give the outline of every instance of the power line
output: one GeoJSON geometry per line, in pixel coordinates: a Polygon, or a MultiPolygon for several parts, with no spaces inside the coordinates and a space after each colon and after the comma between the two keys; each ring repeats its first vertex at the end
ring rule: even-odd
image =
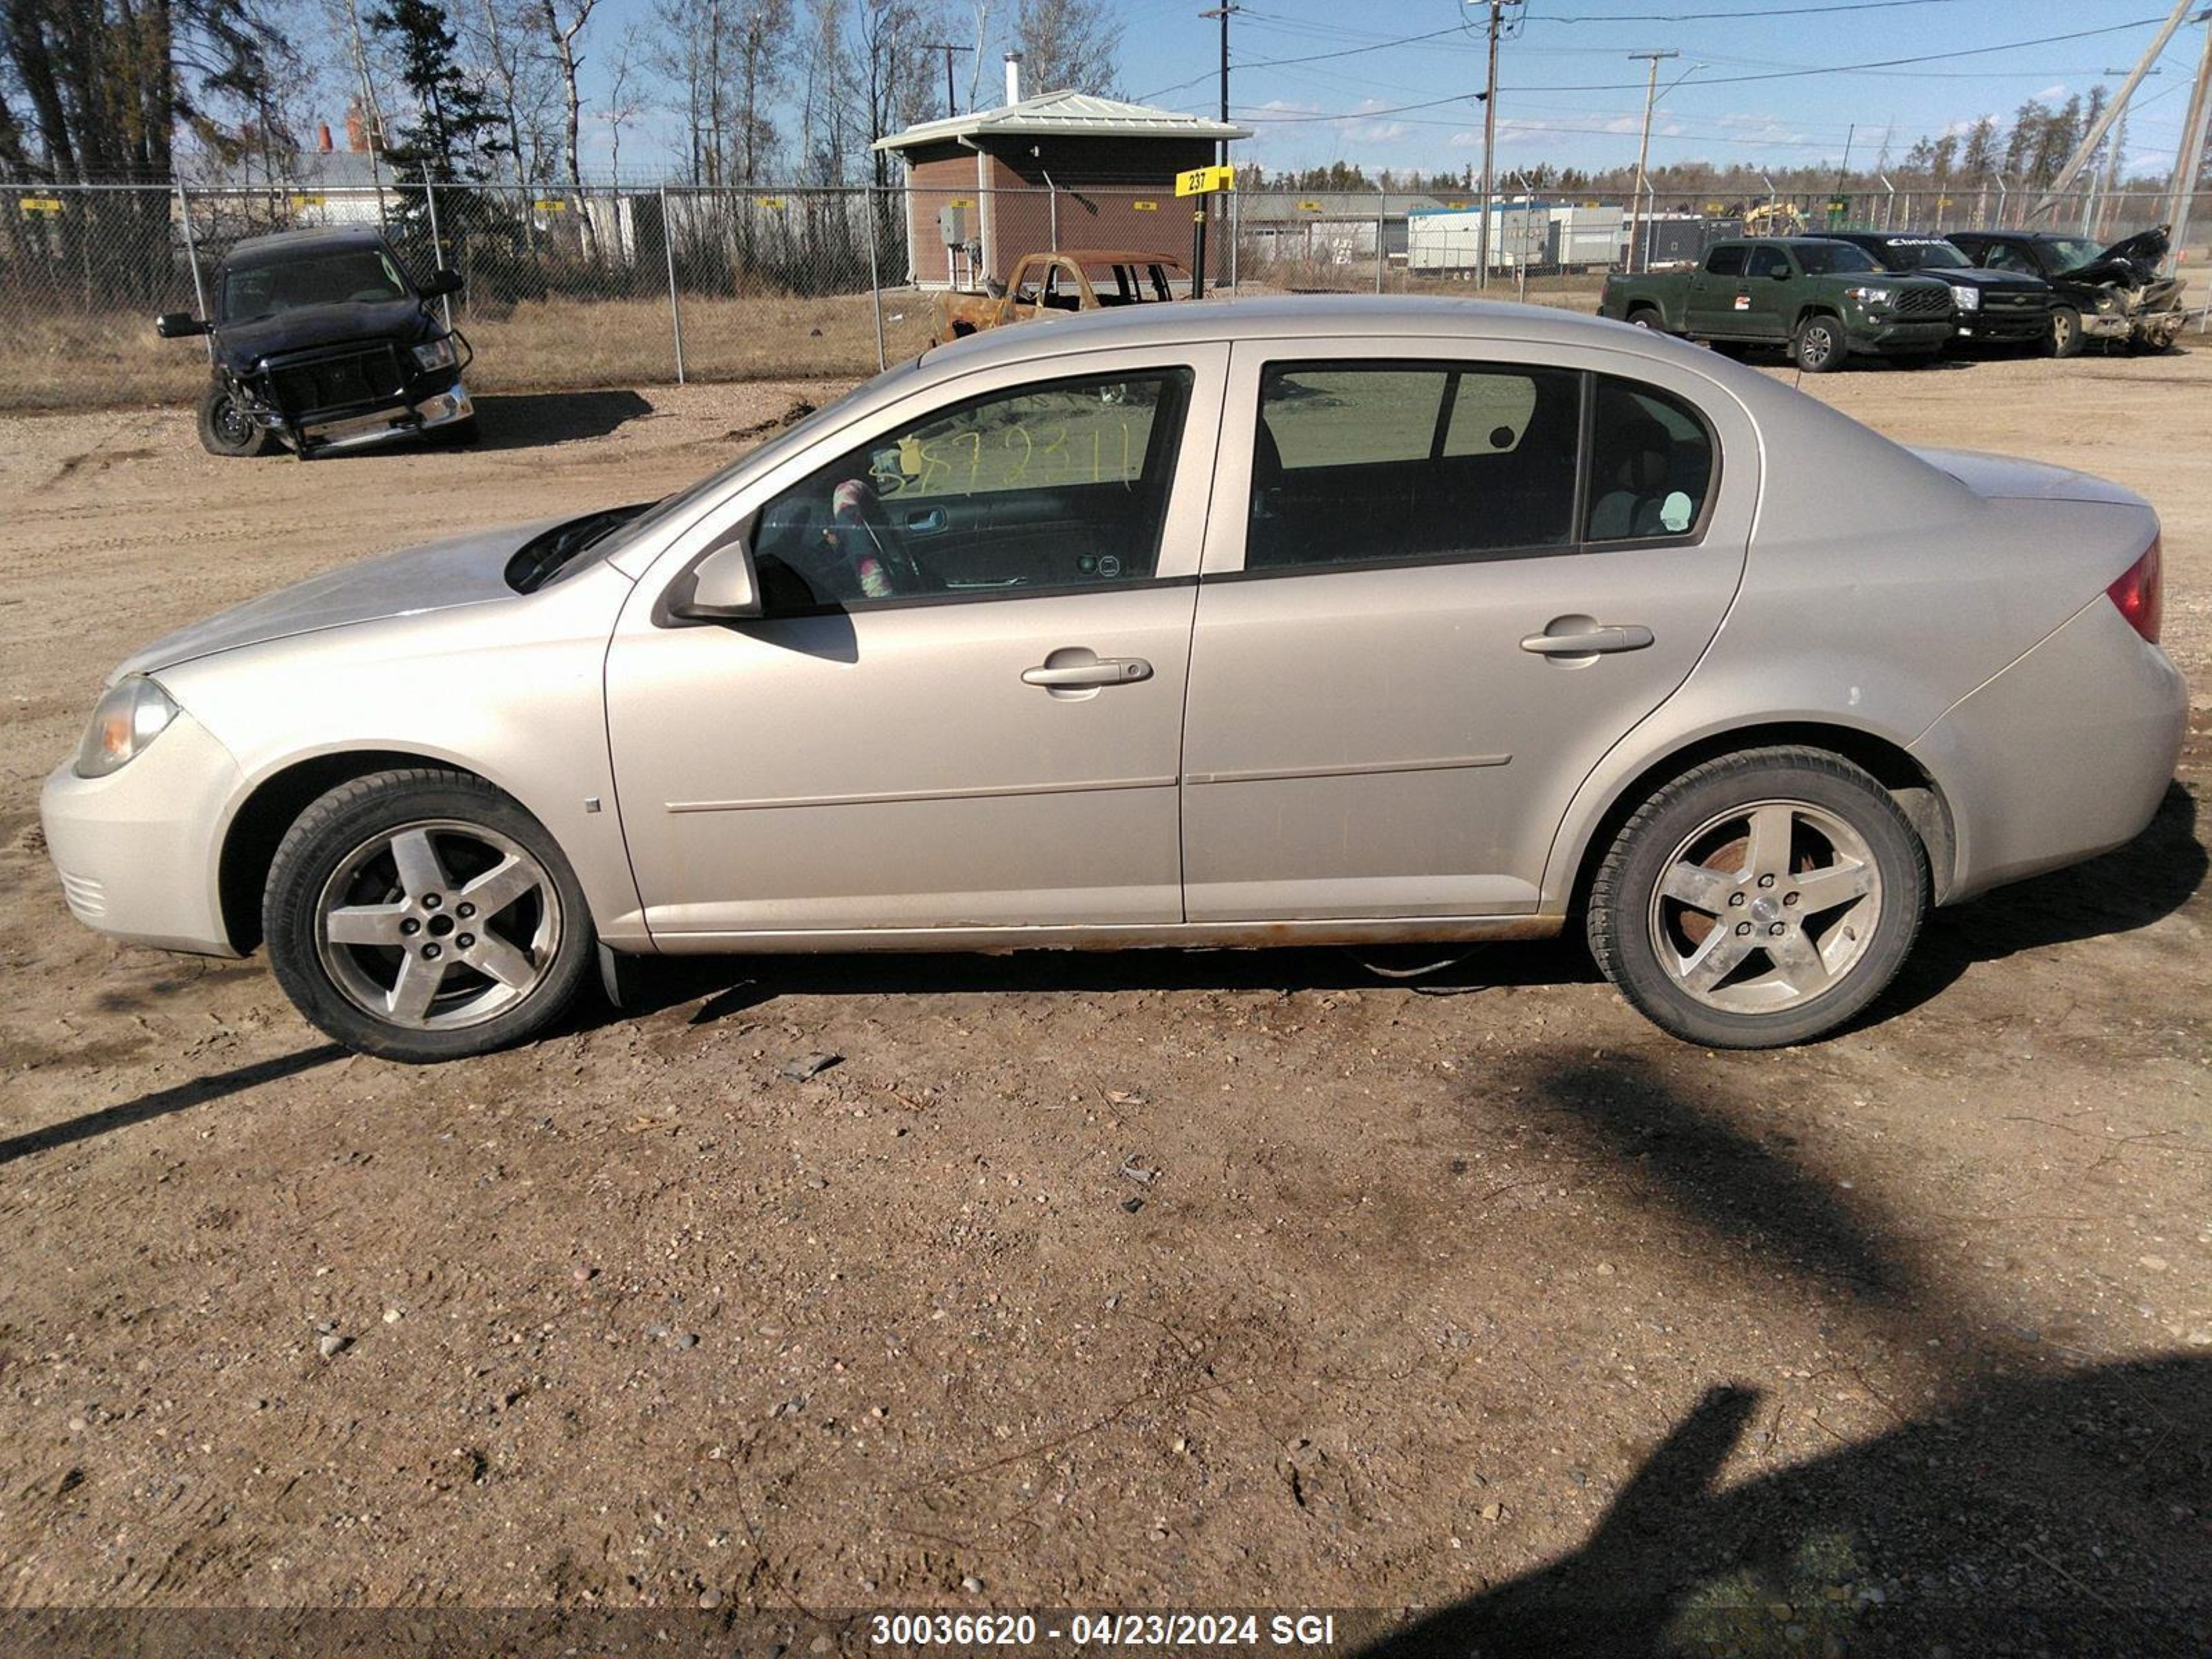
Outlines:
{"type": "Polygon", "coordinates": [[[1964,3],[1966,0],[1848,0],[1849,3],[1764,8],[1746,10],[1547,16],[1537,21],[1563,24],[1638,22],[1683,22],[1698,21],[1747,21],[1765,18],[1855,12],[1925,5],[1964,3]]]}
{"type": "MultiPolygon", "coordinates": [[[[1700,84],[1706,87],[1759,82],[1828,75],[1892,70],[1912,64],[1952,60],[2124,32],[2162,21],[2154,17],[2102,27],[1998,45],[1856,64],[1713,77],[1700,84]]],[[[1468,94],[1451,95],[1375,110],[1274,117],[1247,112],[1243,118],[1282,123],[1364,118],[1437,107],[1464,100],[1468,94]]],[[[1642,91],[1641,83],[1589,83],[1523,87],[1516,89],[1525,92],[1642,91]]]]}

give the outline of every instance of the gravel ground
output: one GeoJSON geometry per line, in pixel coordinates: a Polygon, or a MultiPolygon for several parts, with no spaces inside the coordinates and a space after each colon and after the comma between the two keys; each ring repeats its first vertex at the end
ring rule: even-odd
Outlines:
{"type": "MultiPolygon", "coordinates": [[[[481,449],[238,464],[203,457],[176,410],[0,419],[0,642],[9,711],[0,750],[0,1646],[27,1643],[27,1608],[551,1608],[566,1629],[725,1639],[747,1620],[874,1607],[1331,1607],[1381,1612],[1400,1652],[2201,1652],[2212,1644],[2212,976],[2199,806],[2212,767],[2202,691],[2179,785],[2137,844],[1938,916],[1877,1019],[1790,1054],[1701,1053],[1644,1025],[1565,946],[1494,948],[1419,986],[1381,981],[1337,952],[728,962],[658,974],[646,1012],[593,1012],[527,1050],[423,1071],[343,1056],[294,1016],[264,968],[112,947],[67,918],[34,826],[38,780],[71,748],[106,665],[174,623],[364,553],[436,533],[646,496],[698,475],[828,386],[772,384],[487,398],[481,449]],[[803,1083],[779,1069],[815,1051],[841,1059],[803,1083]]],[[[2173,356],[1850,373],[1808,386],[1893,435],[2078,464],[2147,492],[2166,517],[2168,646],[2201,688],[2212,650],[2212,348],[2173,356]]]]}

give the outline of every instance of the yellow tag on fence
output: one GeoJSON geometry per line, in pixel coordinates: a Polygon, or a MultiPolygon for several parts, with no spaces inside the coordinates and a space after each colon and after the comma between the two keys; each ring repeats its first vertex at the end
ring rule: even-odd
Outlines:
{"type": "Polygon", "coordinates": [[[295,194],[290,198],[290,205],[295,209],[319,208],[325,205],[325,198],[323,195],[295,194]]]}
{"type": "Polygon", "coordinates": [[[63,210],[64,204],[58,198],[25,198],[20,199],[19,205],[21,210],[25,213],[58,214],[63,210]]]}
{"type": "Polygon", "coordinates": [[[1158,202],[1150,200],[1139,200],[1131,202],[1132,210],[1140,212],[1153,212],[1158,210],[1158,202]]]}
{"type": "Polygon", "coordinates": [[[757,205],[773,210],[781,210],[785,205],[785,198],[779,197],[755,197],[754,201],[757,205]]]}
{"type": "Polygon", "coordinates": [[[568,205],[564,200],[549,198],[538,200],[533,203],[534,210],[542,212],[552,213],[566,211],[568,205]]]}
{"type": "Polygon", "coordinates": [[[1323,204],[1318,201],[1308,200],[1302,200],[1297,203],[1297,210],[1304,212],[1319,213],[1323,211],[1323,204]]]}

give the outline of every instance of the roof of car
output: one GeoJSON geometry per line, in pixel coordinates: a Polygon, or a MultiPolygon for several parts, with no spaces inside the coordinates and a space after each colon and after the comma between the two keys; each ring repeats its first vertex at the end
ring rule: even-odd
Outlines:
{"type": "Polygon", "coordinates": [[[381,246],[383,240],[380,231],[372,226],[344,226],[286,231],[243,239],[233,245],[225,255],[226,262],[235,264],[259,264],[293,252],[319,246],[381,246]]]}
{"type": "Polygon", "coordinates": [[[1175,253],[1146,250],[1073,248],[1060,250],[1048,257],[1062,258],[1079,264],[1158,264],[1182,268],[1184,262],[1175,253]]]}
{"type": "Polygon", "coordinates": [[[921,361],[927,366],[975,368],[1080,349],[1254,338],[1328,339],[1361,336],[1433,337],[1457,334],[1536,343],[1625,344],[1651,351],[1679,349],[1700,361],[1711,355],[1642,329],[1553,307],[1455,298],[1327,295],[1210,299],[1165,306],[1117,307],[1071,313],[1044,329],[1019,327],[984,331],[930,349],[921,361]]]}

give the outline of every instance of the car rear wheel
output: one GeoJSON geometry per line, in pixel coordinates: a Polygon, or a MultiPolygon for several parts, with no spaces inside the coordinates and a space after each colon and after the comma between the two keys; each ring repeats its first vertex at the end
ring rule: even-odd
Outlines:
{"type": "Polygon", "coordinates": [[[228,385],[219,378],[211,378],[202,395],[198,410],[198,434],[204,448],[211,454],[229,458],[252,458],[269,453],[276,445],[273,435],[253,422],[228,385]]]}
{"type": "Polygon", "coordinates": [[[1838,318],[1817,313],[1802,320],[1791,343],[1795,362],[1804,372],[1813,374],[1832,372],[1842,368],[1848,355],[1848,344],[1842,325],[1838,318]]]}
{"type": "Polygon", "coordinates": [[[595,936],[579,884],[550,834],[514,801],[481,780],[460,773],[426,769],[376,774],[333,789],[302,812],[278,848],[264,895],[264,924],[274,973],[306,1018],[348,1048],[383,1058],[419,1063],[477,1055],[539,1033],[568,1007],[594,960],[595,936]]]}
{"type": "Polygon", "coordinates": [[[1648,306],[1635,308],[1627,314],[1626,320],[1631,325],[1653,331],[1661,331],[1663,327],[1663,319],[1658,311],[1648,306]]]}
{"type": "Polygon", "coordinates": [[[2069,358],[2078,356],[2083,349],[2084,337],[2079,313],[2069,307],[2056,307],[2051,313],[2049,354],[2055,358],[2069,358]]]}
{"type": "Polygon", "coordinates": [[[1594,878],[1587,912],[1588,940],[1601,969],[1638,1011],[1670,1034],[1711,1048],[1753,1048],[1800,1043],[1832,1030],[1861,1012],[1887,986],[1912,947],[1929,901],[1926,851],[1887,790],[1866,771],[1825,750],[1785,747],[1752,750],[1705,763],[1657,791],[1625,823],[1594,878]]]}

